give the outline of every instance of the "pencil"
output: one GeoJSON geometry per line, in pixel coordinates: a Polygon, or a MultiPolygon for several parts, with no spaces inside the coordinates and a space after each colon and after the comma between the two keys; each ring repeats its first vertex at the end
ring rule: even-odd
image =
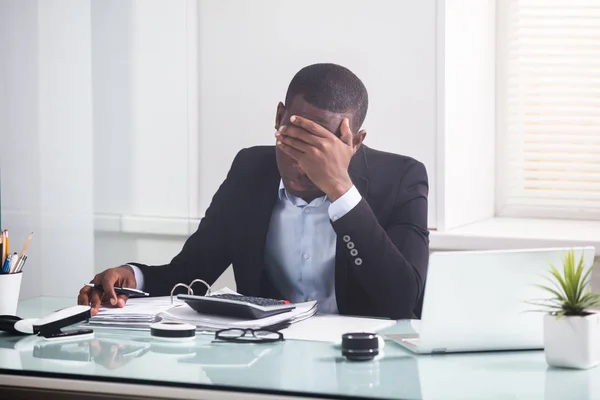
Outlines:
{"type": "Polygon", "coordinates": [[[30,243],[32,238],[33,232],[31,232],[26,241],[19,255],[18,261],[19,260],[21,260],[25,254],[26,251],[30,243]]]}
{"type": "Polygon", "coordinates": [[[3,231],[2,232],[2,264],[3,266],[5,262],[8,254],[7,249],[8,242],[8,238],[6,236],[6,230],[5,230],[3,231]]]}

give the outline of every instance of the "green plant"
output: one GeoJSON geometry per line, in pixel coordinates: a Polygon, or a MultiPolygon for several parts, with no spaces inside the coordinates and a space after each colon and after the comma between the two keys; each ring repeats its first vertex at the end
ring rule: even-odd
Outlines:
{"type": "Polygon", "coordinates": [[[600,306],[600,293],[592,293],[590,286],[590,282],[593,265],[586,272],[582,253],[577,262],[575,259],[575,253],[572,248],[563,257],[562,266],[563,268],[562,275],[552,263],[550,263],[550,270],[552,277],[545,277],[550,282],[551,286],[536,285],[549,293],[553,296],[538,305],[545,307],[547,311],[559,317],[566,316],[584,316],[589,314],[591,308],[600,306]]]}

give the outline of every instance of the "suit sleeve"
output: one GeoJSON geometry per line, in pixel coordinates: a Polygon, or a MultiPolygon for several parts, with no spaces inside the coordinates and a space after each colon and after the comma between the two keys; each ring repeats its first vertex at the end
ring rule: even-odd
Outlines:
{"type": "MultiPolygon", "coordinates": [[[[244,150],[242,150],[236,157],[225,180],[221,185],[212,200],[196,231],[186,241],[181,251],[173,258],[169,264],[158,266],[150,266],[138,263],[128,263],[138,267],[143,275],[144,290],[152,296],[158,296],[169,295],[174,285],[178,283],[188,284],[195,279],[203,279],[211,286],[231,263],[228,239],[228,234],[231,223],[229,219],[231,214],[230,208],[234,206],[235,198],[234,190],[239,170],[240,159],[244,150]]],[[[193,285],[194,294],[204,294],[206,290],[200,282],[193,285]]]]}
{"type": "Polygon", "coordinates": [[[357,284],[361,285],[380,316],[398,319],[414,317],[414,312],[423,293],[429,257],[429,233],[427,228],[428,196],[428,180],[426,170],[422,163],[416,161],[404,174],[401,179],[388,226],[382,227],[367,202],[363,199],[349,212],[332,223],[337,235],[343,239],[350,260],[347,265],[357,284]]]}

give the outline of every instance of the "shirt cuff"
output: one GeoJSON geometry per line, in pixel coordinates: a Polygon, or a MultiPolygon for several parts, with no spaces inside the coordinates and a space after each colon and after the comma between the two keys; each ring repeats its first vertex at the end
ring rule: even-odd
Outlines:
{"type": "Polygon", "coordinates": [[[328,210],[329,216],[332,221],[335,221],[341,218],[354,208],[357,204],[361,201],[362,197],[354,185],[345,194],[340,197],[329,206],[328,210]]]}
{"type": "Polygon", "coordinates": [[[133,270],[136,282],[136,287],[135,289],[139,290],[143,290],[144,284],[144,277],[142,272],[140,268],[134,265],[130,264],[125,264],[129,266],[133,269],[133,270]]]}

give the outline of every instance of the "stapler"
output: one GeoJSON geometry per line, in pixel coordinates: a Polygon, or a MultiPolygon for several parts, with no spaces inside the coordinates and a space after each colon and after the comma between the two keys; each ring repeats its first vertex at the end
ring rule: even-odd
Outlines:
{"type": "Polygon", "coordinates": [[[62,328],[88,320],[91,316],[91,307],[78,305],[59,310],[45,317],[37,319],[23,319],[17,316],[9,315],[0,315],[0,331],[4,331],[19,334],[37,335],[49,340],[56,340],[74,338],[81,339],[93,337],[93,329],[83,329],[62,331],[62,328]]]}

